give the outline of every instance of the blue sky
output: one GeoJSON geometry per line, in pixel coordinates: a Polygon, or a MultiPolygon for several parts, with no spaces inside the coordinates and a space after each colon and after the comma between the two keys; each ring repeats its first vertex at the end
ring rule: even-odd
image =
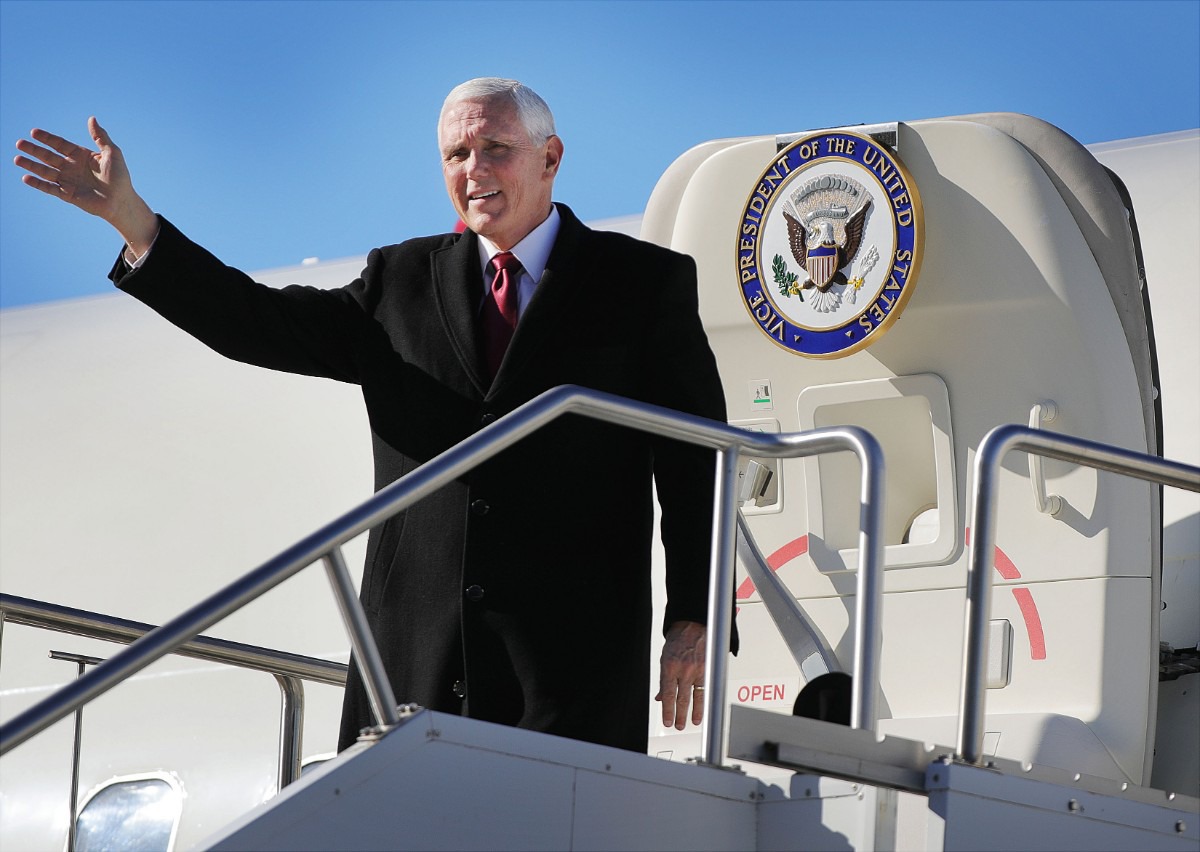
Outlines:
{"type": "Polygon", "coordinates": [[[442,184],[435,143],[435,119],[446,90],[479,74],[517,77],[537,89],[553,107],[567,151],[555,194],[587,220],[641,212],[657,178],[675,157],[706,139],[988,111],[1020,111],[1051,121],[1086,144],[1200,126],[1200,2],[660,2],[68,2],[0,0],[0,133],[10,148],[0,179],[0,308],[109,291],[106,273],[120,245],[109,226],[22,185],[11,145],[36,125],[86,143],[86,118],[95,113],[127,155],[137,190],[158,210],[228,263],[249,270],[364,254],[371,247],[450,228],[455,220],[442,184]]]}

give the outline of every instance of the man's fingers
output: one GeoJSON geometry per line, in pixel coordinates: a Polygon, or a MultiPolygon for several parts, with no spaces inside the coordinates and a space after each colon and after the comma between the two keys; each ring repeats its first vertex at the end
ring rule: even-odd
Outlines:
{"type": "Polygon", "coordinates": [[[28,140],[22,139],[16,143],[17,149],[24,153],[36,158],[54,169],[59,169],[67,163],[66,159],[58,154],[48,149],[38,145],[28,140]]]}
{"type": "Polygon", "coordinates": [[[106,131],[102,128],[95,116],[89,118],[88,124],[90,136],[99,148],[115,147],[106,131]]]}
{"type": "Polygon", "coordinates": [[[683,730],[686,726],[690,715],[693,724],[700,725],[703,715],[704,654],[706,630],[704,625],[693,622],[680,621],[673,623],[667,632],[660,661],[660,692],[658,697],[662,702],[663,726],[683,730]]]}
{"type": "Polygon", "coordinates": [[[686,726],[687,719],[692,690],[689,685],[683,685],[678,690],[675,705],[675,712],[674,727],[678,730],[683,730],[686,726]]]}
{"type": "Polygon", "coordinates": [[[22,176],[22,182],[28,186],[59,198],[63,198],[64,192],[62,187],[56,183],[43,180],[32,175],[28,174],[22,176]]]}
{"type": "Polygon", "coordinates": [[[100,151],[77,145],[61,137],[37,127],[30,131],[30,139],[19,140],[15,146],[24,156],[14,157],[14,163],[28,173],[21,178],[26,185],[66,202],[111,224],[131,246],[147,249],[157,231],[157,220],[152,211],[133,189],[121,153],[95,118],[91,117],[88,122],[89,132],[100,151]]]}
{"type": "Polygon", "coordinates": [[[681,688],[677,681],[663,685],[655,699],[661,701],[662,707],[662,723],[665,728],[675,728],[682,731],[685,726],[690,692],[690,688],[681,688]]]}
{"type": "Polygon", "coordinates": [[[664,727],[672,727],[675,721],[676,687],[672,684],[660,681],[660,690],[654,699],[661,702],[661,711],[662,723],[664,727]]]}
{"type": "Polygon", "coordinates": [[[78,145],[64,138],[35,127],[30,134],[31,138],[40,143],[47,146],[65,157],[72,157],[78,159],[79,153],[88,154],[87,149],[83,149],[78,145]]]}
{"type": "Polygon", "coordinates": [[[22,156],[18,156],[14,158],[14,164],[24,169],[33,175],[46,181],[55,182],[59,174],[59,170],[22,156]]]}
{"type": "Polygon", "coordinates": [[[689,715],[688,710],[690,703],[691,707],[690,717],[693,725],[698,726],[703,722],[705,690],[703,686],[675,682],[662,686],[654,700],[662,702],[662,718],[664,727],[674,727],[679,730],[684,730],[689,715]]]}

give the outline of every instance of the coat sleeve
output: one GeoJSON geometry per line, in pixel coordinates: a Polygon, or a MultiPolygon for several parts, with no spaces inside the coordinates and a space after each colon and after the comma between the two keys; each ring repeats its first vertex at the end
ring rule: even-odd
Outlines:
{"type": "MultiPolygon", "coordinates": [[[[685,620],[706,623],[710,563],[715,452],[707,449],[667,439],[654,440],[654,468],[656,487],[662,512],[661,532],[666,554],[667,601],[663,631],[676,621],[685,620]]],[[[671,252],[654,290],[662,301],[657,309],[647,361],[651,378],[652,396],[648,401],[722,423],[726,421],[726,405],[717,365],[699,316],[695,262],[689,257],[671,252]]]]}
{"type": "Polygon", "coordinates": [[[277,289],[255,282],[242,272],[224,264],[160,216],[160,234],[144,265],[132,271],[120,257],[109,276],[116,285],[225,357],[267,368],[355,383],[361,381],[365,350],[387,339],[371,319],[369,309],[382,261],[380,250],[373,251],[361,278],[344,288],[332,290],[295,286],[277,289]]]}

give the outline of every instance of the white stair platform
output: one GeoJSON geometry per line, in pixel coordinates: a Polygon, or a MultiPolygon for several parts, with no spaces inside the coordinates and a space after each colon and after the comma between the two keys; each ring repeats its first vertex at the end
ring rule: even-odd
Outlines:
{"type": "Polygon", "coordinates": [[[223,830],[206,845],[218,850],[449,849],[754,849],[756,833],[756,803],[764,794],[764,784],[737,772],[673,762],[616,749],[420,710],[375,742],[361,742],[285,789],[281,794],[223,830]]]}
{"type": "Polygon", "coordinates": [[[376,739],[360,742],[210,838],[203,848],[230,850],[504,849],[509,850],[763,850],[783,848],[858,849],[1197,849],[1200,839],[1200,801],[1058,770],[1036,771],[1003,760],[989,768],[954,763],[934,747],[793,717],[737,708],[731,719],[730,751],[754,762],[802,770],[796,773],[760,765],[747,767],[761,778],[740,771],[677,762],[423,710],[409,713],[400,725],[376,739]]]}

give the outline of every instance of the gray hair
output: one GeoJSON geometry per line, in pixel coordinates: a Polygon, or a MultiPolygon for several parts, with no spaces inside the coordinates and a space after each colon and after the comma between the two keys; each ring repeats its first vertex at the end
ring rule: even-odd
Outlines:
{"type": "Polygon", "coordinates": [[[515,80],[493,77],[482,77],[467,81],[455,87],[447,96],[442,107],[442,115],[452,105],[465,100],[486,100],[503,95],[508,96],[517,108],[518,119],[534,144],[541,144],[556,134],[552,112],[544,100],[530,88],[515,80]]]}

